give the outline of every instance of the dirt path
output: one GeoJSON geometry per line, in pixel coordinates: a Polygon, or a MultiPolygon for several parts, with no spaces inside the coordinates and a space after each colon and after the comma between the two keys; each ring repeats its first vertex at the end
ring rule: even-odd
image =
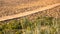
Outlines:
{"type": "Polygon", "coordinates": [[[22,13],[9,16],[5,16],[1,18],[0,17],[0,21],[8,20],[11,19],[21,17],[29,15],[37,12],[49,9],[53,8],[57,6],[60,6],[60,3],[55,4],[51,5],[50,5],[46,7],[36,9],[36,10],[26,12],[22,13]]]}

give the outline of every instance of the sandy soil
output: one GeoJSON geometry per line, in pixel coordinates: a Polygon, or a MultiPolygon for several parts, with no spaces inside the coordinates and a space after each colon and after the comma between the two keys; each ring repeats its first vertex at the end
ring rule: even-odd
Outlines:
{"type": "Polygon", "coordinates": [[[12,15],[25,12],[37,9],[37,8],[46,7],[46,6],[58,3],[60,3],[60,0],[0,0],[0,17],[12,15]]]}
{"type": "Polygon", "coordinates": [[[9,16],[5,16],[1,18],[0,17],[0,21],[11,19],[21,17],[25,16],[36,13],[42,11],[46,10],[51,9],[57,6],[60,6],[60,3],[56,4],[50,5],[49,6],[41,8],[39,8],[35,10],[22,13],[9,16]]]}

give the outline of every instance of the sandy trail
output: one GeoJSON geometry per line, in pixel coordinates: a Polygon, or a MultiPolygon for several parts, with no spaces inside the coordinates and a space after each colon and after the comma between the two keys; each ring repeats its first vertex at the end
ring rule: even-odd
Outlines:
{"type": "Polygon", "coordinates": [[[22,13],[9,16],[5,16],[1,18],[0,17],[0,21],[8,20],[11,19],[21,17],[25,16],[36,13],[37,12],[49,9],[51,9],[57,6],[60,6],[60,3],[56,3],[58,4],[49,5],[45,7],[36,9],[36,10],[26,12],[22,13]]]}

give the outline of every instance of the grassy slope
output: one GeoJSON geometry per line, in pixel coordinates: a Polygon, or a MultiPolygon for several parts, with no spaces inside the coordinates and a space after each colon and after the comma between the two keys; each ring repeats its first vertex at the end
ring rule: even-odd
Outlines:
{"type": "Polygon", "coordinates": [[[0,34],[4,34],[5,31],[5,34],[9,34],[7,33],[12,34],[55,34],[53,33],[57,34],[60,33],[59,30],[60,32],[60,19],[58,19],[51,17],[37,17],[37,19],[33,21],[31,21],[27,18],[23,17],[25,18],[11,20],[7,21],[4,21],[0,22],[0,34]]]}

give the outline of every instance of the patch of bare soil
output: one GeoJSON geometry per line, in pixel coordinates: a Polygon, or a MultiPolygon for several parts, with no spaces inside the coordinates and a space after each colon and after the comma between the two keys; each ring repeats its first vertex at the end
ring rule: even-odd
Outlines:
{"type": "Polygon", "coordinates": [[[38,8],[43,7],[57,3],[59,3],[60,1],[60,0],[0,0],[0,17],[5,16],[12,15],[20,13],[29,11],[34,10],[38,8]]]}
{"type": "Polygon", "coordinates": [[[50,9],[38,12],[30,15],[26,16],[28,19],[33,20],[37,19],[37,17],[49,17],[60,18],[60,6],[57,6],[57,7],[50,9]]]}

